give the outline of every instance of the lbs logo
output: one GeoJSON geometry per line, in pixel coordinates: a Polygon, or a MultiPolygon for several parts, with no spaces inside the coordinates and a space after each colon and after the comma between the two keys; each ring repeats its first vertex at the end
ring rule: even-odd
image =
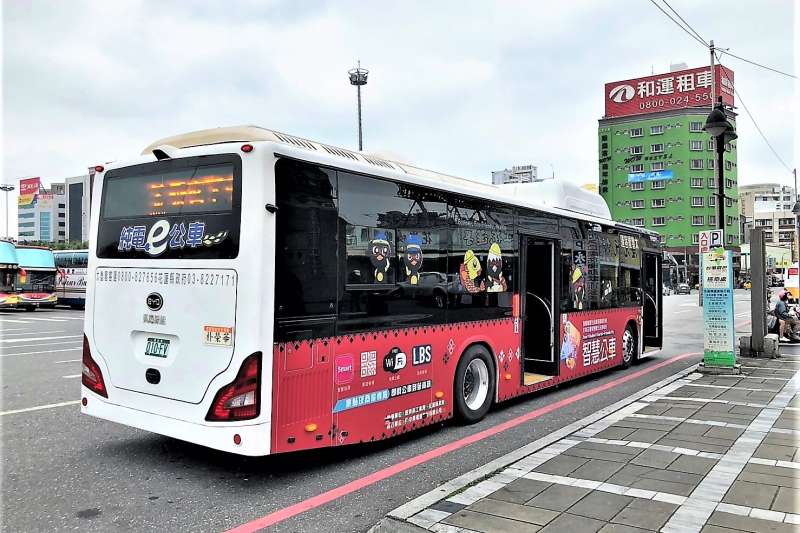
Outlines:
{"type": "Polygon", "coordinates": [[[613,101],[617,103],[625,103],[629,101],[634,97],[635,91],[633,87],[627,84],[623,84],[615,87],[610,91],[608,97],[613,101]]]}
{"type": "Polygon", "coordinates": [[[417,366],[431,363],[431,345],[421,345],[417,346],[414,346],[412,350],[412,365],[417,366]]]}
{"type": "Polygon", "coordinates": [[[394,347],[383,357],[383,369],[387,372],[396,373],[407,366],[407,356],[400,348],[394,347]]]}

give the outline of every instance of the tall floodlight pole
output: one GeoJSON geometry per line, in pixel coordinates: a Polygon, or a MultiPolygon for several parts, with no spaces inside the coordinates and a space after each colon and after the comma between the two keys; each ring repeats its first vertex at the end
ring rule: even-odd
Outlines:
{"type": "Polygon", "coordinates": [[[369,70],[361,68],[359,59],[358,63],[358,67],[348,71],[350,82],[350,84],[357,87],[358,111],[358,141],[359,151],[363,150],[362,118],[361,99],[361,86],[366,85],[369,70]]]}
{"type": "Polygon", "coordinates": [[[9,225],[9,213],[10,209],[9,206],[8,193],[14,190],[16,188],[10,184],[0,184],[0,190],[5,191],[5,204],[6,208],[5,227],[5,236],[10,238],[9,225]]]}

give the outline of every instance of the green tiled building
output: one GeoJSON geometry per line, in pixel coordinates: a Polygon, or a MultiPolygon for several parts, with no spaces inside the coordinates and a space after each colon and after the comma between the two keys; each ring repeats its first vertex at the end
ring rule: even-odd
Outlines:
{"type": "MultiPolygon", "coordinates": [[[[698,239],[698,232],[717,228],[715,164],[717,156],[713,141],[703,129],[710,107],[695,107],[644,114],[600,119],[598,131],[599,173],[599,191],[606,201],[615,220],[661,232],[664,248],[679,259],[688,257],[689,273],[696,272],[698,239]]],[[[738,251],[739,235],[736,140],[727,146],[724,175],[726,200],[725,211],[725,230],[726,246],[738,251]]],[[[735,127],[735,115],[729,111],[729,119],[735,127]]]]}

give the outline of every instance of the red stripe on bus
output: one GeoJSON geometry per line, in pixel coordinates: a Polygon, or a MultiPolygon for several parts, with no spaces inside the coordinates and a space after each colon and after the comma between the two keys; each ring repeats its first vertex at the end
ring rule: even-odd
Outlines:
{"type": "Polygon", "coordinates": [[[335,488],[231,529],[225,533],[250,533],[276,524],[302,513],[319,507],[354,492],[441,456],[515,427],[558,409],[650,373],[665,366],[696,355],[700,355],[699,351],[680,355],[582,392],[572,397],[564,399],[484,430],[441,446],[405,460],[395,465],[379,470],[335,488]]]}

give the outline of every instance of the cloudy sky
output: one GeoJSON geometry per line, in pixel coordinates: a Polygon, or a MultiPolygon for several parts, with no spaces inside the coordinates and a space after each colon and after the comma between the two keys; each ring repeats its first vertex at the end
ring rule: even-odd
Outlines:
{"type": "MultiPolygon", "coordinates": [[[[344,147],[357,148],[355,94],[345,75],[358,59],[371,71],[364,96],[365,151],[390,151],[418,165],[488,182],[491,170],[532,162],[544,173],[581,183],[597,181],[597,119],[603,115],[604,82],[669,71],[671,61],[698,67],[708,61],[708,53],[646,0],[534,2],[492,2],[218,1],[59,1],[11,0],[3,3],[3,182],[14,183],[22,176],[40,176],[47,182],[85,172],[86,166],[133,156],[153,140],[176,133],[224,125],[255,124],[344,147]]],[[[798,71],[797,15],[793,0],[727,1],[670,0],[670,4],[704,37],[738,55],[790,72],[798,71]]],[[[775,149],[791,168],[797,163],[798,84],[793,80],[729,58],[725,63],[735,71],[737,89],[775,149]]],[[[738,122],[740,183],[791,180],[741,108],[738,122]]],[[[11,205],[12,233],[16,209],[11,205]]]]}

